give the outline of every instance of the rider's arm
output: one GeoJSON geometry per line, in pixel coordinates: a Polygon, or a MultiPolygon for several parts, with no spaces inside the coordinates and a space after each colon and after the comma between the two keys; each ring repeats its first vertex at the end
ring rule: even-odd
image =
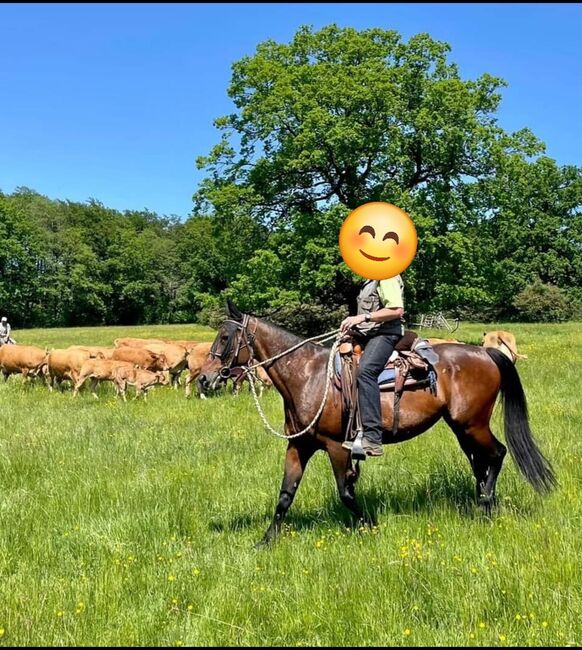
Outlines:
{"type": "Polygon", "coordinates": [[[384,322],[402,318],[405,310],[401,307],[384,307],[370,314],[370,321],[375,322],[384,322]]]}
{"type": "Polygon", "coordinates": [[[382,308],[372,313],[370,320],[374,322],[384,322],[398,319],[403,317],[404,313],[404,307],[402,291],[403,287],[402,282],[399,276],[380,281],[378,288],[378,294],[381,300],[382,308]]]}

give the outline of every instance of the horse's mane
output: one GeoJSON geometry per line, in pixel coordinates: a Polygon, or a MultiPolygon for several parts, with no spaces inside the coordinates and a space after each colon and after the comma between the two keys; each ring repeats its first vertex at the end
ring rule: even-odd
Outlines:
{"type": "MultiPolygon", "coordinates": [[[[310,337],[302,337],[287,330],[282,327],[277,325],[266,319],[257,317],[262,324],[267,325],[270,329],[274,331],[285,347],[287,349],[310,337]]],[[[308,349],[316,353],[322,353],[329,354],[329,348],[323,345],[320,345],[310,342],[303,345],[303,349],[308,349]]]]}

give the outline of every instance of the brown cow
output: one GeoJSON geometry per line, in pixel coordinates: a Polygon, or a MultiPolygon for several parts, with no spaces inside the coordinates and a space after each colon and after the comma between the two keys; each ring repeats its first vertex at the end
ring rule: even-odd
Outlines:
{"type": "MultiPolygon", "coordinates": [[[[212,342],[206,342],[204,343],[200,343],[191,349],[187,360],[189,372],[185,382],[185,391],[186,397],[190,397],[192,390],[192,382],[196,380],[200,373],[203,365],[207,358],[212,346],[212,342]]],[[[205,395],[199,391],[199,396],[205,399],[205,395]]]]}
{"type": "Polygon", "coordinates": [[[112,360],[123,361],[129,362],[143,369],[152,371],[154,372],[168,370],[166,358],[163,354],[157,354],[146,349],[142,348],[136,348],[125,346],[113,350],[112,360]]]}
{"type": "Polygon", "coordinates": [[[454,339],[430,338],[425,339],[432,345],[435,345],[443,343],[449,343],[466,344],[463,342],[454,339]]]}
{"type": "Polygon", "coordinates": [[[116,396],[122,395],[123,400],[126,401],[126,390],[128,385],[134,386],[136,393],[134,399],[137,399],[142,393],[147,402],[147,392],[156,384],[167,385],[170,380],[168,372],[153,372],[136,367],[130,368],[120,366],[114,370],[114,383],[116,390],[116,396]]]}
{"type": "Polygon", "coordinates": [[[91,379],[91,392],[94,398],[98,399],[96,392],[97,383],[103,381],[110,381],[115,382],[116,373],[121,367],[131,371],[135,368],[134,364],[128,362],[102,359],[87,359],[82,365],[76,382],[74,388],[73,396],[76,397],[80,389],[87,379],[91,379]]]}
{"type": "Polygon", "coordinates": [[[511,360],[515,364],[518,359],[528,359],[527,355],[518,354],[516,341],[515,337],[512,333],[504,331],[493,331],[489,332],[484,332],[482,345],[485,347],[489,347],[496,348],[511,360]]]}
{"type": "Polygon", "coordinates": [[[103,346],[87,346],[76,345],[72,346],[69,346],[68,350],[78,350],[83,351],[89,353],[89,358],[97,358],[112,359],[113,357],[114,348],[107,347],[103,346]]]}
{"type": "Polygon", "coordinates": [[[47,376],[47,350],[35,346],[13,345],[0,345],[0,369],[4,376],[6,381],[11,374],[22,374],[24,380],[41,375],[47,376]]]}
{"type": "MultiPolygon", "coordinates": [[[[258,396],[261,397],[263,393],[264,389],[269,389],[274,385],[268,374],[262,366],[259,366],[254,369],[255,379],[255,388],[258,383],[258,396]]],[[[233,395],[237,396],[244,381],[250,382],[246,373],[233,380],[233,395]]]]}
{"type": "Polygon", "coordinates": [[[68,380],[72,382],[73,386],[76,382],[83,363],[91,357],[89,351],[78,349],[52,349],[48,354],[48,371],[47,384],[52,392],[56,381],[58,388],[61,388],[62,380],[68,380]]]}
{"type": "Polygon", "coordinates": [[[162,339],[153,339],[124,337],[115,339],[114,344],[115,348],[119,348],[124,346],[138,348],[142,348],[148,345],[153,343],[158,344],[162,344],[166,342],[162,339]]]}
{"type": "Polygon", "coordinates": [[[170,344],[179,345],[187,350],[188,354],[196,347],[202,343],[198,341],[180,340],[163,339],[165,342],[170,344]]]}
{"type": "Polygon", "coordinates": [[[182,346],[165,343],[158,344],[152,343],[145,346],[145,349],[158,354],[164,355],[167,363],[166,366],[169,371],[171,378],[171,384],[176,390],[180,382],[180,376],[182,372],[186,367],[188,362],[188,353],[182,346]]]}

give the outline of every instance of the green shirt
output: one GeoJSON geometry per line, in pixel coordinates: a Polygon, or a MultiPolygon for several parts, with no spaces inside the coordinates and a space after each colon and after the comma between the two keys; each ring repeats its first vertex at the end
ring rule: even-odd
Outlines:
{"type": "Polygon", "coordinates": [[[378,294],[382,303],[382,306],[388,308],[404,308],[403,293],[403,283],[400,274],[394,277],[380,281],[378,287],[378,294]]]}

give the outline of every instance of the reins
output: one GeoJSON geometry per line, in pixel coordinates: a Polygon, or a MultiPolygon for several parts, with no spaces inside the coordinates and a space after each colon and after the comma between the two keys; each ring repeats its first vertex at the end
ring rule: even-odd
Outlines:
{"type": "MultiPolygon", "coordinates": [[[[335,355],[341,338],[340,330],[336,329],[301,341],[297,344],[261,362],[252,362],[252,344],[258,323],[255,325],[255,329],[249,337],[247,330],[250,318],[246,313],[242,323],[228,319],[237,325],[241,332],[237,347],[237,354],[245,345],[249,350],[250,356],[248,366],[243,370],[243,374],[248,374],[249,383],[257,411],[267,431],[280,438],[289,439],[300,437],[309,431],[321,416],[326,403],[333,374],[333,367],[335,355]],[[274,429],[268,421],[259,401],[255,387],[256,378],[253,372],[255,368],[271,363],[293,352],[309,342],[322,343],[335,338],[327,364],[325,389],[321,404],[311,422],[302,430],[290,435],[283,434],[274,429]],[[246,339],[243,346],[242,342],[243,334],[246,339]]],[[[233,360],[238,355],[234,354],[233,360]]]]}

